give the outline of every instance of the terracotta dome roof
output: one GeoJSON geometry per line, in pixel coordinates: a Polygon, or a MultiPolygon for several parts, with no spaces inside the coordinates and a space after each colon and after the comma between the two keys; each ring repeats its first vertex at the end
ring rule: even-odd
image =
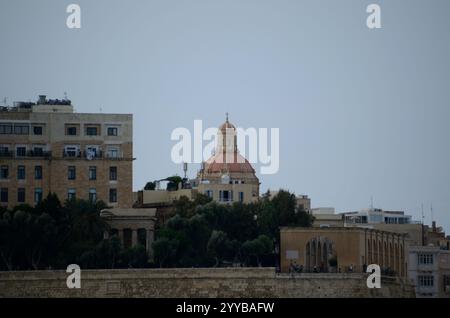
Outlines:
{"type": "Polygon", "coordinates": [[[236,173],[253,173],[255,172],[249,161],[238,153],[234,153],[234,158],[230,158],[229,162],[225,162],[226,155],[222,157],[222,154],[217,154],[213,156],[206,161],[204,171],[207,173],[219,173],[223,172],[236,173]]]}

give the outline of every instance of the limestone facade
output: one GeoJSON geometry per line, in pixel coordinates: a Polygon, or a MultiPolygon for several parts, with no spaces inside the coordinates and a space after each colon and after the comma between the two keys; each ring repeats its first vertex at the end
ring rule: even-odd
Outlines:
{"type": "Polygon", "coordinates": [[[72,105],[47,105],[45,98],[42,103],[28,107],[18,107],[0,111],[0,164],[2,171],[0,175],[0,186],[1,190],[0,205],[10,207],[25,203],[33,206],[50,192],[56,193],[62,202],[73,196],[78,198],[103,200],[111,207],[132,207],[132,167],[133,157],[132,128],[132,114],[74,113],[72,105]]]}
{"type": "Polygon", "coordinates": [[[137,269],[115,270],[81,270],[81,289],[68,289],[66,285],[68,274],[64,271],[0,272],[0,297],[63,297],[74,298],[95,297],[102,298],[106,297],[135,298],[185,298],[204,297],[227,298],[300,298],[323,297],[375,297],[410,298],[415,297],[414,289],[410,284],[399,278],[391,277],[381,277],[381,288],[368,289],[366,285],[367,275],[358,273],[312,274],[291,275],[287,274],[276,274],[274,268],[200,268],[191,269],[137,269]]]}
{"type": "Polygon", "coordinates": [[[293,262],[303,266],[304,271],[310,272],[314,271],[321,272],[365,272],[364,268],[370,264],[378,264],[382,271],[401,277],[405,277],[407,273],[407,260],[406,256],[407,242],[405,234],[361,228],[347,228],[341,227],[331,228],[292,228],[286,227],[280,229],[281,259],[281,272],[288,272],[293,262]]]}

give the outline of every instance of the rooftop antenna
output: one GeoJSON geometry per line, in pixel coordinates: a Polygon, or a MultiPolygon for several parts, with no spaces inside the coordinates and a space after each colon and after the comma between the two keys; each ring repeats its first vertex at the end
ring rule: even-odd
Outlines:
{"type": "Polygon", "coordinates": [[[68,100],[67,92],[64,92],[64,100],[68,100]]]}
{"type": "Polygon", "coordinates": [[[371,209],[372,211],[374,207],[373,206],[373,196],[371,196],[371,209]]]}
{"type": "Polygon", "coordinates": [[[424,225],[424,213],[423,202],[421,206],[422,208],[422,227],[421,225],[422,233],[422,246],[426,245],[425,244],[425,240],[424,225]]]}
{"type": "Polygon", "coordinates": [[[9,98],[5,97],[3,99],[4,106],[7,106],[7,99],[9,98]]]}
{"type": "Polygon", "coordinates": [[[424,207],[423,202],[421,206],[422,216],[422,224],[424,224],[424,207]]]}
{"type": "Polygon", "coordinates": [[[431,214],[431,221],[434,221],[433,210],[433,206],[431,202],[431,208],[430,206],[431,214]]]}
{"type": "Polygon", "coordinates": [[[226,121],[228,124],[229,120],[229,114],[230,113],[226,112],[226,121]]]}

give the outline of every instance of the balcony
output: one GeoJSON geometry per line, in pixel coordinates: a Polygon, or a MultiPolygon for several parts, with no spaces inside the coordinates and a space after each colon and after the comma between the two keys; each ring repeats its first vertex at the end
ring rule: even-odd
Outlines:
{"type": "Polygon", "coordinates": [[[13,151],[0,151],[0,157],[3,158],[14,158],[18,159],[25,158],[50,158],[51,156],[51,151],[47,151],[37,150],[39,151],[34,150],[30,150],[19,154],[13,151]]]}
{"type": "Polygon", "coordinates": [[[107,152],[105,155],[106,158],[108,159],[115,160],[119,160],[124,158],[123,153],[123,152],[118,151],[120,152],[107,152]]]}
{"type": "Polygon", "coordinates": [[[99,159],[104,158],[103,152],[101,151],[91,152],[93,151],[85,151],[77,150],[75,151],[63,151],[63,158],[72,158],[76,159],[79,158],[83,158],[89,160],[99,159]]]}
{"type": "Polygon", "coordinates": [[[30,150],[26,152],[26,157],[31,157],[50,158],[52,154],[52,152],[51,151],[35,150],[30,150]]]}
{"type": "Polygon", "coordinates": [[[99,159],[103,158],[103,152],[100,150],[94,152],[90,151],[83,151],[83,157],[89,160],[95,159],[99,159]]]}
{"type": "Polygon", "coordinates": [[[62,157],[65,158],[79,158],[83,157],[81,156],[82,154],[80,150],[71,150],[69,151],[63,150],[62,157]]]}
{"type": "Polygon", "coordinates": [[[2,150],[1,152],[0,150],[0,158],[12,158],[14,156],[14,152],[12,151],[6,151],[2,150]]]}

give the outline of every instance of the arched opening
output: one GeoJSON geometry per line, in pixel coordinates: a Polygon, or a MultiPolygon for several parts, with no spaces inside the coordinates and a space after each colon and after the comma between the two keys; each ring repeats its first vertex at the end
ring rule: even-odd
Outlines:
{"type": "Polygon", "coordinates": [[[305,267],[307,271],[314,271],[315,268],[317,272],[328,272],[332,269],[337,271],[337,256],[335,255],[332,242],[326,238],[317,237],[311,239],[306,243],[305,254],[305,267]]]}

